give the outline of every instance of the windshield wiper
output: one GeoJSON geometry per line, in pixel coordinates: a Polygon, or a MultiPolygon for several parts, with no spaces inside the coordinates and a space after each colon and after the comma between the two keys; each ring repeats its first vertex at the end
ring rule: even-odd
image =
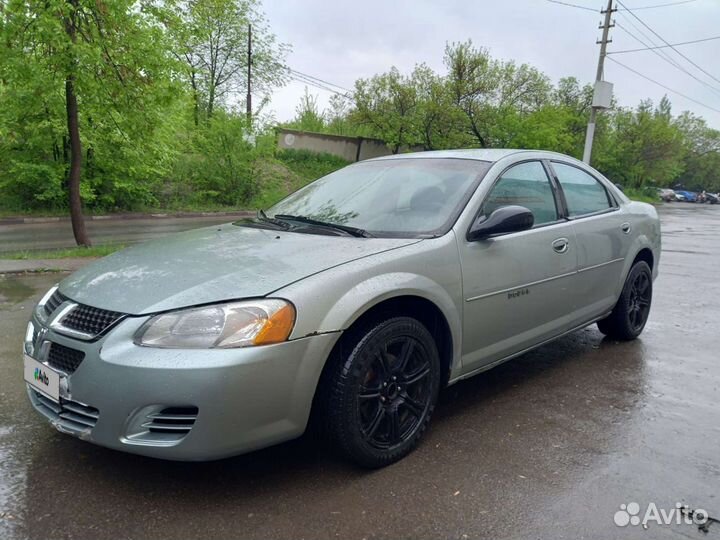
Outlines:
{"type": "Polygon", "coordinates": [[[309,217],[284,214],[276,214],[273,219],[280,220],[290,220],[317,226],[329,228],[341,231],[355,237],[369,238],[373,236],[363,229],[339,224],[332,223],[314,219],[309,217]]]}
{"type": "Polygon", "coordinates": [[[260,221],[271,224],[284,230],[287,230],[291,228],[291,225],[284,221],[277,219],[268,217],[262,209],[259,209],[257,213],[257,219],[260,221]]]}

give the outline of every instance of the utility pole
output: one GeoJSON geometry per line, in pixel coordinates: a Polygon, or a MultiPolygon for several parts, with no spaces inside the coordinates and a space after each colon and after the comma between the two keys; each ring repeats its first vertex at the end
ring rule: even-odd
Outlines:
{"type": "Polygon", "coordinates": [[[591,158],[597,112],[602,109],[609,107],[612,93],[612,85],[603,81],[604,60],[605,60],[607,44],[611,42],[608,38],[609,31],[614,25],[611,21],[611,16],[617,9],[613,9],[613,0],[608,0],[607,8],[601,12],[604,16],[604,23],[599,27],[603,29],[601,41],[597,42],[601,45],[597,69],[590,120],[587,127],[585,144],[583,155],[583,161],[589,164],[591,158]]]}
{"type": "Polygon", "coordinates": [[[252,122],[252,107],[251,84],[252,60],[252,27],[249,23],[248,28],[247,60],[247,84],[246,107],[246,112],[248,127],[249,130],[252,122]]]}

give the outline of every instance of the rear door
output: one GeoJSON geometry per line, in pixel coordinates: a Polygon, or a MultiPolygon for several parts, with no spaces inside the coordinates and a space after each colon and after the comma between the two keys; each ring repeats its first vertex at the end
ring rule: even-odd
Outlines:
{"type": "Polygon", "coordinates": [[[551,169],[563,193],[569,219],[573,226],[577,242],[578,272],[575,294],[577,306],[578,316],[587,320],[602,315],[611,309],[617,301],[618,286],[622,278],[623,263],[631,242],[631,224],[602,181],[580,167],[564,162],[552,160],[551,169]]]}
{"type": "Polygon", "coordinates": [[[559,196],[541,161],[531,160],[512,165],[499,176],[478,210],[478,215],[488,215],[500,206],[521,205],[533,211],[535,226],[529,230],[499,235],[472,243],[465,238],[458,238],[461,263],[464,301],[463,314],[463,371],[470,372],[556,335],[572,326],[573,301],[571,292],[576,266],[576,242],[572,224],[562,217],[559,196]]]}

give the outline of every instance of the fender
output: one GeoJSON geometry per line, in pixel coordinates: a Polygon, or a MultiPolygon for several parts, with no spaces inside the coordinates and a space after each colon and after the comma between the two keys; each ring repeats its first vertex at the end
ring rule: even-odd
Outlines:
{"type": "Polygon", "coordinates": [[[361,316],[369,310],[382,302],[393,298],[405,296],[413,296],[422,298],[431,302],[439,309],[447,321],[451,334],[453,346],[452,371],[460,367],[461,320],[458,306],[442,286],[425,276],[411,273],[398,272],[375,276],[359,283],[347,291],[330,309],[320,324],[321,331],[347,330],[361,316]],[[340,325],[336,323],[342,321],[340,325]]]}
{"type": "Polygon", "coordinates": [[[459,367],[461,354],[462,283],[458,278],[458,255],[454,236],[449,234],[442,237],[431,239],[393,250],[391,258],[387,253],[374,256],[374,264],[368,264],[368,260],[358,260],[324,271],[274,292],[274,296],[292,298],[297,310],[297,318],[290,339],[296,339],[317,334],[341,332],[347,329],[362,315],[383,301],[404,296],[415,296],[433,303],[444,316],[449,327],[453,345],[452,372],[459,367]]]}

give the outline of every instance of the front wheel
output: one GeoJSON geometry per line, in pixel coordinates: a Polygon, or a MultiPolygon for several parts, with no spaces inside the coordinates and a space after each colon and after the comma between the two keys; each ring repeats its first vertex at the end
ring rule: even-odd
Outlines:
{"type": "Polygon", "coordinates": [[[439,354],[434,339],[424,325],[411,317],[395,317],[390,319],[372,324],[350,339],[349,344],[336,359],[323,383],[328,385],[324,410],[326,425],[332,438],[346,456],[362,466],[373,468],[389,465],[407,455],[415,448],[426,429],[438,397],[441,374],[439,354]]]}
{"type": "Polygon", "coordinates": [[[609,316],[597,322],[598,327],[601,332],[609,337],[620,340],[631,340],[637,338],[643,330],[649,315],[652,299],[652,272],[648,264],[643,261],[639,261],[634,264],[629,273],[619,300],[609,316]]]}

